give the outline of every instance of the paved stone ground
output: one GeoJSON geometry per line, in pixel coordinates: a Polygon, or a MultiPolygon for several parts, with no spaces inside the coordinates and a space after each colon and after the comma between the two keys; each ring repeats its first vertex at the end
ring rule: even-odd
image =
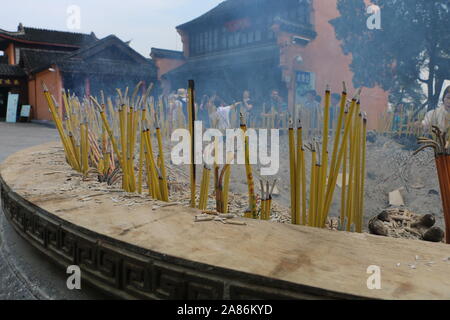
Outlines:
{"type": "MultiPolygon", "coordinates": [[[[42,299],[103,299],[108,298],[82,283],[82,289],[70,291],[66,286],[67,276],[63,269],[56,267],[28,243],[17,234],[9,224],[0,208],[0,300],[14,300],[25,299],[29,300],[42,299]]],[[[0,163],[9,155],[24,148],[60,139],[56,130],[42,125],[25,123],[9,124],[0,121],[0,163]]]]}

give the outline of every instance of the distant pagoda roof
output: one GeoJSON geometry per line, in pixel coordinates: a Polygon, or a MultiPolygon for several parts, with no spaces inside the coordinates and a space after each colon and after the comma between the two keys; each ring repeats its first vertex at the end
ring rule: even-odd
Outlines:
{"type": "Polygon", "coordinates": [[[186,23],[180,25],[175,28],[180,30],[184,30],[199,24],[216,22],[218,18],[226,18],[227,13],[234,13],[238,11],[244,12],[246,6],[256,6],[264,2],[267,2],[267,0],[226,0],[214,8],[202,15],[186,23]]]}
{"type": "Polygon", "coordinates": [[[53,46],[67,47],[80,48],[99,40],[94,33],[89,34],[70,32],[50,30],[28,27],[24,27],[20,24],[17,31],[8,31],[0,29],[0,39],[3,39],[28,44],[37,44],[53,46]]]}
{"type": "MultiPolygon", "coordinates": [[[[206,25],[210,25],[237,19],[246,18],[249,12],[256,14],[262,10],[272,10],[272,6],[283,0],[226,0],[214,8],[197,18],[176,27],[178,30],[185,31],[198,27],[202,27],[206,25]]],[[[314,26],[309,23],[307,24],[300,24],[295,21],[289,21],[276,16],[273,22],[279,24],[284,31],[301,34],[310,39],[314,39],[317,35],[314,30],[314,26]]],[[[312,0],[303,0],[307,3],[312,0]]]]}

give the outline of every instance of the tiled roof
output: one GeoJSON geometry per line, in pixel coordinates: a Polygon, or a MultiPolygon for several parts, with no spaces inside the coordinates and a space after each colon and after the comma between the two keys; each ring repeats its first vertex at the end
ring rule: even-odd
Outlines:
{"type": "Polygon", "coordinates": [[[245,7],[250,5],[251,6],[256,6],[263,2],[267,0],[226,0],[211,10],[202,15],[195,19],[181,25],[177,26],[177,29],[183,30],[196,24],[213,22],[215,20],[220,16],[226,15],[228,13],[233,12],[237,10],[236,12],[241,12],[245,11],[245,7]]]}
{"type": "Polygon", "coordinates": [[[27,73],[35,73],[45,69],[54,64],[58,66],[61,71],[74,73],[79,72],[95,74],[99,73],[104,74],[108,74],[125,75],[130,74],[151,76],[156,74],[156,68],[153,61],[144,57],[135,51],[115,36],[109,36],[76,51],[68,52],[52,50],[32,49],[21,49],[21,64],[27,73]],[[104,57],[98,59],[94,58],[105,48],[112,45],[116,46],[117,50],[128,55],[129,61],[109,59],[104,57]]]}
{"type": "Polygon", "coordinates": [[[151,48],[151,56],[153,57],[162,58],[166,58],[183,60],[185,59],[184,54],[182,51],[177,51],[164,49],[156,48],[151,48]]]}
{"type": "Polygon", "coordinates": [[[76,51],[71,52],[66,58],[85,58],[99,52],[105,48],[112,45],[116,45],[121,51],[126,52],[127,55],[134,60],[139,63],[144,63],[147,59],[133,49],[128,44],[124,42],[114,35],[110,35],[102,39],[92,43],[76,51]]]}
{"type": "Polygon", "coordinates": [[[50,30],[19,26],[18,31],[16,32],[11,32],[3,30],[0,30],[0,37],[26,43],[38,43],[58,46],[81,47],[88,45],[98,40],[94,33],[88,34],[69,32],[50,30]]]}
{"type": "Polygon", "coordinates": [[[0,76],[5,76],[20,77],[25,76],[25,72],[19,66],[13,65],[4,64],[0,64],[0,76]]]}
{"type": "Polygon", "coordinates": [[[30,72],[38,68],[48,66],[54,63],[60,59],[68,55],[68,52],[37,49],[21,49],[21,63],[26,71],[26,72],[30,72]]]}
{"type": "Polygon", "coordinates": [[[155,72],[154,66],[149,62],[146,64],[141,64],[118,62],[105,60],[103,61],[87,61],[71,59],[61,61],[57,64],[59,68],[62,72],[75,73],[97,74],[112,75],[123,75],[132,76],[132,75],[148,77],[154,76],[155,72]]]}
{"type": "Polygon", "coordinates": [[[244,50],[237,50],[233,52],[228,51],[224,54],[209,55],[197,58],[192,58],[185,64],[165,74],[164,77],[170,77],[182,74],[187,75],[192,75],[203,72],[211,72],[211,70],[222,70],[227,67],[234,66],[239,66],[260,63],[266,63],[272,61],[277,65],[279,62],[279,47],[272,45],[261,47],[248,48],[244,50]]]}

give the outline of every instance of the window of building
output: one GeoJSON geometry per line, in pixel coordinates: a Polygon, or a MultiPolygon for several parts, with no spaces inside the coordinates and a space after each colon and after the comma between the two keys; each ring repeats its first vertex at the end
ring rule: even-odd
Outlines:
{"type": "Polygon", "coordinates": [[[231,33],[228,37],[228,48],[233,48],[235,46],[234,43],[234,37],[231,33]]]}
{"type": "Polygon", "coordinates": [[[205,33],[206,41],[206,49],[205,47],[206,52],[210,52],[211,51],[212,39],[210,35],[211,33],[211,31],[209,31],[205,33]]]}
{"type": "Polygon", "coordinates": [[[204,44],[203,38],[203,34],[201,33],[199,36],[199,42],[198,53],[202,53],[203,52],[204,44]]]}
{"type": "Polygon", "coordinates": [[[296,19],[300,22],[304,24],[309,24],[310,22],[310,8],[309,4],[305,1],[303,1],[299,3],[297,9],[297,14],[296,19]]]}
{"type": "Polygon", "coordinates": [[[256,30],[255,33],[255,42],[258,42],[262,40],[262,34],[260,30],[256,30]]]}
{"type": "Polygon", "coordinates": [[[220,30],[216,29],[214,31],[214,50],[218,50],[219,44],[219,31],[220,30]]]}
{"type": "Polygon", "coordinates": [[[18,64],[20,63],[20,48],[15,48],[15,63],[18,64]]]}
{"type": "Polygon", "coordinates": [[[255,34],[253,30],[252,30],[248,32],[248,43],[253,43],[255,40],[255,34]]]}
{"type": "Polygon", "coordinates": [[[201,51],[201,41],[200,34],[197,34],[196,37],[196,51],[198,55],[201,51]]]}
{"type": "Polygon", "coordinates": [[[243,46],[247,45],[247,33],[243,32],[243,34],[242,32],[240,38],[241,40],[241,46],[243,46]]]}
{"type": "Polygon", "coordinates": [[[213,51],[214,39],[214,35],[213,30],[210,30],[208,33],[209,38],[208,49],[209,52],[213,51]]]}
{"type": "Polygon", "coordinates": [[[195,35],[191,35],[189,41],[189,45],[191,53],[191,54],[195,54],[196,52],[196,46],[195,39],[195,35]]]}
{"type": "Polygon", "coordinates": [[[240,32],[235,32],[234,35],[235,40],[234,38],[235,47],[236,46],[240,46],[241,44],[240,38],[241,34],[240,32]]]}
{"type": "Polygon", "coordinates": [[[205,32],[204,35],[204,39],[205,43],[204,41],[205,45],[204,52],[208,52],[209,50],[210,43],[209,38],[209,32],[205,32]]]}
{"type": "Polygon", "coordinates": [[[297,12],[294,10],[292,10],[288,12],[288,16],[289,20],[295,21],[297,17],[297,12]]]}
{"type": "Polygon", "coordinates": [[[227,48],[228,40],[227,36],[227,32],[226,28],[222,28],[221,35],[220,34],[221,42],[221,49],[223,49],[223,50],[227,48]]]}

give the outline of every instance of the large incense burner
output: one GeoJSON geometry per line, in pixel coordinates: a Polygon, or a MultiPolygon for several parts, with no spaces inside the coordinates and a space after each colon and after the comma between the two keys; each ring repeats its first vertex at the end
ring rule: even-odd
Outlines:
{"type": "Polygon", "coordinates": [[[164,206],[163,202],[146,198],[130,198],[96,181],[78,181],[83,178],[66,164],[62,147],[58,142],[25,150],[11,156],[0,166],[2,207],[5,215],[18,233],[54,262],[65,268],[70,265],[80,265],[82,272],[82,279],[120,298],[169,299],[223,299],[278,298],[307,299],[326,298],[443,299],[449,299],[448,280],[450,249],[447,245],[381,237],[364,234],[331,231],[322,229],[243,218],[236,218],[246,224],[225,224],[216,221],[194,222],[199,211],[182,205],[164,206]],[[381,273],[381,289],[368,290],[367,280],[371,275],[366,272],[370,266],[379,266],[381,273]]]}

